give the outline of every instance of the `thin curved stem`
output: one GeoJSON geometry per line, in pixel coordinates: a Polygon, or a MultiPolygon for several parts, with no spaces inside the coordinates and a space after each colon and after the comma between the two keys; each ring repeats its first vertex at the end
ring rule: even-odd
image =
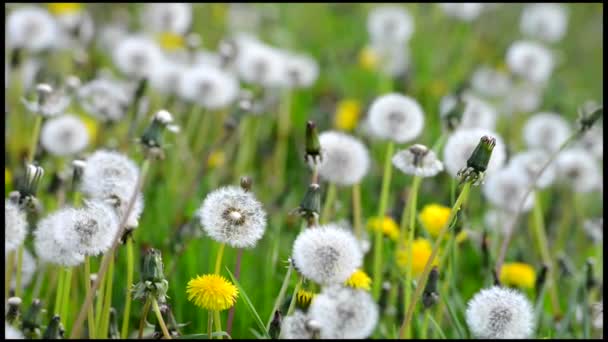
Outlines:
{"type": "Polygon", "coordinates": [[[218,252],[217,252],[215,264],[214,274],[218,275],[220,272],[221,264],[223,257],[225,247],[225,243],[221,243],[223,244],[220,244],[218,252]]]}
{"type": "Polygon", "coordinates": [[[155,313],[159,324],[164,335],[166,339],[172,339],[167,328],[159,308],[156,298],[152,297],[151,296],[152,307],[153,305],[153,310],[155,313]]]}
{"type": "MultiPolygon", "coordinates": [[[[412,248],[415,232],[416,215],[417,203],[417,197],[418,191],[422,178],[417,176],[414,176],[411,192],[409,199],[410,204],[409,222],[407,242],[408,254],[408,259],[406,271],[406,275],[404,288],[405,292],[404,305],[404,310],[409,305],[410,301],[411,294],[411,290],[413,255],[413,248],[412,248]]],[[[406,336],[410,336],[410,329],[407,330],[406,336]]]]}
{"type": "Polygon", "coordinates": [[[362,235],[362,224],[361,219],[362,221],[361,210],[361,197],[360,184],[359,183],[352,185],[352,190],[353,212],[353,218],[355,234],[358,240],[362,235]]]}
{"type": "Polygon", "coordinates": [[[128,334],[128,330],[130,317],[131,301],[131,287],[133,283],[134,254],[133,251],[133,241],[131,237],[128,237],[126,242],[127,262],[127,280],[125,304],[125,308],[123,316],[123,321],[121,331],[121,338],[126,339],[128,334]]]}
{"type": "Polygon", "coordinates": [[[270,327],[270,325],[274,317],[274,314],[278,308],[286,292],[289,282],[292,270],[293,270],[293,263],[291,262],[290,261],[288,269],[281,286],[279,294],[277,297],[273,306],[273,309],[268,320],[266,327],[267,331],[270,327]]]}
{"type": "Polygon", "coordinates": [[[146,298],[146,301],[143,308],[139,326],[138,339],[142,339],[145,322],[151,305],[151,302],[149,298],[146,298]]]}
{"type": "Polygon", "coordinates": [[[327,221],[329,217],[331,209],[332,206],[335,201],[337,189],[336,190],[336,185],[332,183],[329,183],[327,194],[322,211],[320,222],[322,224],[327,223],[327,221]]]}

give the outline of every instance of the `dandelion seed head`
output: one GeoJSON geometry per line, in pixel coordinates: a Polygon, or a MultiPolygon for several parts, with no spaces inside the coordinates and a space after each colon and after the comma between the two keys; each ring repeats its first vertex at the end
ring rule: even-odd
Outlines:
{"type": "Polygon", "coordinates": [[[5,199],[5,251],[8,252],[13,251],[23,244],[27,233],[28,224],[25,212],[19,208],[19,206],[11,201],[5,199]]]}
{"type": "Polygon", "coordinates": [[[44,149],[56,156],[68,156],[76,154],[82,151],[88,146],[89,140],[88,132],[85,124],[76,116],[70,114],[66,114],[49,120],[45,122],[41,130],[40,137],[40,142],[44,149]]]}
{"type": "Polygon", "coordinates": [[[144,10],[142,11],[141,20],[142,26],[147,30],[154,32],[169,32],[179,34],[183,34],[187,32],[190,27],[192,16],[192,5],[189,3],[149,3],[144,5],[144,10]]]}
{"type": "Polygon", "coordinates": [[[79,87],[77,91],[77,97],[80,103],[87,113],[104,122],[118,122],[124,117],[130,104],[130,87],[124,82],[102,78],[97,78],[79,87]]]}
{"type": "Polygon", "coordinates": [[[526,5],[523,10],[520,23],[520,30],[522,34],[530,38],[535,38],[549,43],[553,43],[562,39],[566,33],[568,24],[568,14],[566,8],[561,4],[539,3],[526,5]]]}
{"type": "Polygon", "coordinates": [[[6,34],[7,44],[14,48],[24,48],[36,52],[53,47],[54,42],[59,29],[56,21],[47,11],[38,7],[30,6],[25,6],[14,10],[8,15],[6,23],[6,34]]]}
{"type": "Polygon", "coordinates": [[[201,308],[212,311],[222,311],[231,308],[236,302],[239,293],[237,287],[220,275],[208,274],[207,275],[199,276],[193,279],[188,282],[186,291],[188,296],[188,300],[201,308]]]}
{"type": "Polygon", "coordinates": [[[66,94],[62,89],[54,89],[49,85],[44,83],[36,85],[36,92],[38,93],[38,97],[36,101],[27,101],[22,98],[22,102],[28,111],[38,114],[44,117],[53,117],[63,113],[70,104],[72,98],[66,94]]]}
{"type": "Polygon", "coordinates": [[[569,137],[571,133],[571,129],[569,124],[563,117],[558,114],[549,112],[542,112],[534,115],[528,119],[523,129],[523,137],[526,143],[529,148],[540,148],[550,152],[556,151],[569,137]]]}
{"type": "Polygon", "coordinates": [[[284,81],[287,86],[293,88],[306,88],[312,86],[317,79],[319,74],[319,68],[317,63],[311,56],[290,53],[286,53],[284,57],[285,63],[284,74],[284,81]]]}
{"type": "Polygon", "coordinates": [[[236,68],[241,79],[246,82],[261,85],[265,87],[277,87],[283,85],[285,62],[282,52],[251,38],[240,38],[237,40],[238,52],[236,63],[236,68]]]}
{"type": "Polygon", "coordinates": [[[594,303],[592,306],[592,324],[595,329],[599,329],[602,330],[603,328],[603,300],[600,302],[594,303]]]}
{"type": "Polygon", "coordinates": [[[76,216],[76,209],[70,208],[65,208],[57,211],[49,215],[38,222],[37,228],[34,232],[34,245],[36,254],[41,261],[66,267],[71,267],[76,266],[84,261],[84,255],[77,250],[75,245],[66,246],[65,240],[66,238],[66,226],[72,225],[76,216]]]}
{"type": "Polygon", "coordinates": [[[340,284],[346,281],[357,268],[361,266],[363,256],[358,242],[352,233],[333,224],[329,224],[323,226],[307,229],[300,233],[294,242],[292,255],[295,266],[299,272],[307,278],[324,285],[329,284],[340,284]]]}
{"type": "Polygon", "coordinates": [[[284,318],[281,324],[280,339],[312,339],[313,335],[312,330],[308,326],[309,319],[307,315],[300,310],[295,310],[293,314],[284,318]]]}
{"type": "Polygon", "coordinates": [[[508,115],[512,115],[514,113],[529,113],[537,110],[540,106],[542,99],[542,92],[540,86],[529,83],[524,83],[513,87],[510,89],[504,98],[502,104],[502,111],[508,115]]]}
{"type": "Polygon", "coordinates": [[[360,339],[369,337],[375,328],[378,321],[378,308],[372,297],[367,291],[334,285],[324,288],[320,294],[318,294],[308,310],[308,316],[313,320],[319,323],[320,327],[320,339],[360,339]]]}
{"type": "Polygon", "coordinates": [[[480,291],[469,301],[466,312],[466,320],[469,327],[474,336],[478,338],[491,339],[519,339],[531,337],[534,325],[534,318],[531,305],[526,297],[518,291],[510,289],[495,286],[480,291]]]}
{"type": "Polygon", "coordinates": [[[179,86],[182,78],[186,73],[187,68],[184,64],[166,56],[163,56],[159,61],[158,65],[152,70],[150,77],[150,86],[164,94],[177,94],[179,91],[179,86]]]}
{"type": "Polygon", "coordinates": [[[493,149],[486,171],[486,176],[499,169],[505,163],[506,157],[506,147],[501,137],[494,131],[478,128],[473,129],[458,129],[449,136],[444,147],[443,160],[446,170],[449,174],[455,177],[462,168],[466,167],[467,161],[471,156],[476,147],[479,143],[481,137],[485,135],[495,138],[496,144],[493,149]]]}
{"type": "Polygon", "coordinates": [[[480,95],[494,98],[504,96],[508,93],[512,86],[512,82],[507,73],[485,66],[481,66],[475,70],[471,78],[471,86],[474,91],[480,95]]]}
{"type": "MultiPolygon", "coordinates": [[[[23,257],[21,267],[21,284],[22,288],[26,288],[30,284],[35,272],[37,267],[36,260],[28,250],[27,248],[23,248],[23,257]]],[[[13,258],[14,265],[13,266],[13,274],[11,278],[11,289],[15,289],[16,283],[17,256],[13,258]]],[[[7,259],[8,251],[5,251],[5,266],[7,266],[7,259]]]]}
{"type": "Polygon", "coordinates": [[[593,241],[595,243],[603,243],[603,218],[597,218],[595,219],[589,219],[584,222],[583,227],[584,230],[587,234],[593,241]]]}
{"type": "Polygon", "coordinates": [[[440,3],[439,6],[447,16],[455,18],[463,21],[470,22],[477,18],[479,16],[483,9],[484,4],[480,3],[440,3]]]}
{"type": "Polygon", "coordinates": [[[573,147],[560,152],[556,161],[556,165],[558,172],[558,178],[572,184],[572,189],[576,192],[585,193],[598,190],[603,182],[601,171],[595,158],[587,151],[579,147],[573,147]]]}
{"type": "Polygon", "coordinates": [[[261,204],[251,192],[246,192],[242,188],[233,186],[228,186],[216,190],[208,194],[197,213],[204,231],[213,239],[221,243],[225,243],[236,248],[248,248],[253,247],[264,234],[266,226],[266,214],[261,204]]]}
{"type": "MultiPolygon", "coordinates": [[[[528,178],[528,183],[530,183],[549,159],[549,155],[546,151],[539,149],[531,149],[514,155],[509,162],[508,167],[520,168],[528,178]]],[[[540,188],[545,188],[551,185],[555,181],[557,171],[554,163],[550,163],[545,169],[538,179],[535,185],[540,188]]]]}
{"type": "Polygon", "coordinates": [[[598,160],[603,161],[603,125],[595,125],[585,132],[581,138],[577,141],[577,145],[587,150],[593,154],[598,160]]]}
{"type": "MultiPolygon", "coordinates": [[[[503,210],[513,213],[517,212],[520,205],[527,190],[529,182],[527,175],[521,169],[510,167],[506,167],[488,175],[483,186],[483,194],[493,205],[503,210]]],[[[534,193],[531,192],[526,198],[522,209],[525,213],[532,208],[534,200],[534,193]]]]}
{"type": "Polygon", "coordinates": [[[22,332],[11,325],[9,324],[5,321],[5,338],[9,340],[14,339],[24,339],[24,336],[22,332]]]}
{"type": "Polygon", "coordinates": [[[437,158],[436,154],[425,146],[420,144],[415,144],[404,150],[397,152],[392,158],[392,162],[394,166],[406,174],[413,175],[420,177],[430,177],[434,176],[443,170],[443,163],[439,160],[437,158]]]}
{"type": "Polygon", "coordinates": [[[407,10],[401,6],[391,5],[384,5],[376,7],[369,12],[367,19],[367,28],[371,41],[376,42],[406,43],[411,37],[414,31],[414,22],[413,18],[407,10]]]}
{"type": "MultiPolygon", "coordinates": [[[[495,129],[498,114],[496,110],[492,105],[470,93],[466,93],[461,97],[465,104],[465,108],[460,121],[458,128],[479,128],[491,130],[495,129]]],[[[442,117],[452,110],[457,104],[456,96],[449,95],[442,98],[440,104],[440,116],[442,117]]]]}
{"type": "Polygon", "coordinates": [[[424,115],[422,109],[417,101],[409,97],[395,93],[392,93],[376,98],[368,111],[370,127],[374,134],[379,137],[393,140],[398,143],[404,143],[413,140],[419,136],[424,126],[424,115]]]}
{"type": "Polygon", "coordinates": [[[370,164],[369,152],[365,145],[358,139],[348,134],[335,131],[322,132],[319,136],[319,141],[321,148],[321,162],[317,164],[319,175],[324,179],[332,183],[342,186],[347,186],[359,183],[369,170],[370,164]]]}
{"type": "Polygon", "coordinates": [[[162,53],[159,46],[152,40],[143,36],[131,35],[123,38],[116,46],[113,51],[113,60],[119,70],[128,76],[138,78],[146,78],[150,76],[152,72],[159,64],[162,57],[162,53]]]}
{"type": "Polygon", "coordinates": [[[76,209],[73,213],[73,220],[67,223],[64,228],[64,236],[62,240],[65,246],[74,246],[80,254],[95,256],[103,253],[110,248],[119,228],[119,222],[117,214],[113,208],[105,202],[97,200],[85,201],[85,206],[80,209],[76,209]]]}
{"type": "Polygon", "coordinates": [[[516,41],[507,49],[506,62],[510,70],[515,74],[535,84],[542,84],[549,79],[554,67],[554,58],[550,50],[538,43],[530,41],[516,41]]]}
{"type": "Polygon", "coordinates": [[[238,81],[234,76],[215,67],[198,64],[198,66],[185,70],[179,83],[179,94],[184,98],[199,104],[208,109],[215,109],[224,108],[236,100],[240,89],[238,81]]]}

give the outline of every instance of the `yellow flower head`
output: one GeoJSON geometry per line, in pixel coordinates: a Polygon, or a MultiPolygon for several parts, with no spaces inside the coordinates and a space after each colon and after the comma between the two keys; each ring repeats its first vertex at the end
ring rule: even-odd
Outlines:
{"type": "Polygon", "coordinates": [[[446,223],[448,219],[450,214],[451,208],[447,207],[437,204],[429,204],[424,207],[419,214],[419,218],[422,224],[429,234],[434,237],[438,236],[439,233],[446,223]]]}
{"type": "MultiPolygon", "coordinates": [[[[412,248],[412,272],[415,277],[421,274],[432,252],[432,247],[430,242],[426,239],[418,238],[413,241],[412,248]]],[[[398,249],[396,255],[398,265],[405,270],[408,266],[409,250],[407,245],[398,249]]],[[[433,266],[437,266],[439,262],[438,258],[436,256],[432,264],[433,266]]]]}
{"type": "Polygon", "coordinates": [[[536,276],[534,268],[530,265],[525,263],[515,262],[511,263],[507,263],[503,264],[500,274],[500,282],[505,285],[518,287],[523,288],[532,288],[535,286],[536,276]]]}
{"type": "Polygon", "coordinates": [[[301,289],[296,293],[296,304],[303,308],[307,308],[311,304],[312,300],[316,295],[315,293],[301,289]]]}
{"type": "Polygon", "coordinates": [[[346,131],[351,131],[356,128],[360,116],[361,108],[360,102],[354,99],[346,99],[339,102],[336,111],[334,118],[334,123],[335,127],[341,130],[346,131]]]}
{"type": "Polygon", "coordinates": [[[77,13],[82,10],[82,4],[80,3],[49,3],[47,5],[49,12],[56,16],[67,15],[77,13]]]}
{"type": "Polygon", "coordinates": [[[165,32],[158,34],[157,39],[160,45],[164,50],[171,51],[182,49],[185,45],[184,38],[180,35],[170,32],[165,32]]]}
{"type": "Polygon", "coordinates": [[[12,175],[11,171],[7,168],[5,168],[5,187],[8,188],[9,188],[12,183],[12,175]]]}
{"type": "Polygon", "coordinates": [[[79,117],[85,125],[87,131],[89,135],[89,140],[91,141],[95,141],[98,133],[98,122],[94,119],[89,116],[84,115],[80,115],[79,117]]]}
{"type": "Polygon", "coordinates": [[[212,274],[206,274],[208,275],[198,276],[188,282],[186,291],[188,295],[188,299],[196,305],[206,310],[219,311],[228,309],[234,305],[238,296],[238,291],[237,287],[220,275],[212,274]]]}
{"type": "Polygon", "coordinates": [[[220,167],[224,164],[225,160],[225,155],[223,151],[221,150],[217,150],[212,152],[211,152],[207,160],[207,164],[210,169],[214,169],[215,168],[220,167]]]}
{"type": "Polygon", "coordinates": [[[353,288],[358,289],[370,290],[371,286],[371,279],[363,270],[357,269],[350,277],[350,278],[346,280],[345,285],[346,285],[353,288]]]}
{"type": "Polygon", "coordinates": [[[377,66],[379,61],[379,59],[377,54],[371,47],[367,46],[363,48],[359,54],[359,64],[362,68],[370,70],[374,70],[377,66]]]}
{"type": "Polygon", "coordinates": [[[368,220],[367,224],[369,229],[374,231],[381,230],[383,234],[389,237],[393,240],[397,240],[399,236],[399,228],[395,221],[389,216],[386,216],[382,219],[377,217],[373,217],[368,220]]]}

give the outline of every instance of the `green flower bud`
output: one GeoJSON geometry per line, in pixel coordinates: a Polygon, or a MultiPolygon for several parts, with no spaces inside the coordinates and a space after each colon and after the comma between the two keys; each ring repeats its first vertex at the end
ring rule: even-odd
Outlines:
{"type": "Polygon", "coordinates": [[[117,325],[117,321],[116,312],[115,308],[111,307],[110,310],[109,324],[108,335],[108,339],[119,339],[120,337],[117,325]]]}
{"type": "Polygon", "coordinates": [[[25,337],[31,339],[40,337],[40,314],[42,307],[41,301],[38,299],[34,299],[30,307],[26,313],[23,319],[22,325],[22,329],[25,337]]]}
{"type": "Polygon", "coordinates": [[[310,163],[319,163],[321,160],[321,148],[317,131],[315,123],[312,121],[308,121],[306,125],[306,140],[305,144],[306,146],[305,155],[305,160],[310,163]]]}
{"type": "Polygon", "coordinates": [[[548,270],[548,266],[545,264],[543,264],[536,278],[535,282],[535,286],[536,298],[539,298],[541,290],[545,283],[548,270]]]}
{"type": "Polygon", "coordinates": [[[142,269],[142,281],[153,281],[151,282],[159,281],[164,279],[164,275],[161,251],[151,248],[146,251],[143,258],[142,269]]]}
{"type": "Polygon", "coordinates": [[[63,339],[64,332],[63,325],[62,327],[60,316],[56,315],[54,316],[53,316],[45,331],[43,335],[43,339],[63,339]]]}
{"type": "Polygon", "coordinates": [[[282,318],[281,314],[279,310],[276,310],[275,312],[269,328],[269,334],[272,340],[273,339],[278,339],[280,334],[280,330],[281,326],[282,318]]]}
{"type": "Polygon", "coordinates": [[[437,289],[437,284],[439,277],[439,275],[437,267],[433,267],[433,268],[429,274],[427,283],[423,292],[422,297],[422,302],[425,309],[427,309],[433,306],[437,303],[439,297],[437,289]]]}
{"type": "Polygon", "coordinates": [[[310,218],[316,215],[318,216],[320,212],[321,204],[320,206],[321,201],[320,186],[317,184],[310,184],[306,193],[298,209],[300,214],[301,215],[307,218],[310,218]]]}
{"type": "Polygon", "coordinates": [[[486,170],[494,148],[496,144],[495,138],[487,136],[483,136],[473,152],[467,161],[467,166],[460,170],[457,175],[461,182],[473,182],[476,186],[480,183],[486,170]]]}

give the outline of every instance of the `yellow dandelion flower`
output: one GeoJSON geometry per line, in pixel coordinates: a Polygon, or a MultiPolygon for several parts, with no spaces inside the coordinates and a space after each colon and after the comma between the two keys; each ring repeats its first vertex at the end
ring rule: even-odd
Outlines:
{"type": "Polygon", "coordinates": [[[160,45],[164,50],[171,51],[177,50],[183,48],[185,44],[184,38],[180,35],[170,32],[164,32],[157,35],[157,39],[160,45]]]}
{"type": "Polygon", "coordinates": [[[370,70],[374,70],[377,66],[379,61],[378,55],[374,52],[372,48],[368,46],[367,46],[361,50],[359,54],[359,64],[362,68],[370,70]]]}
{"type": "Polygon", "coordinates": [[[49,12],[56,16],[66,15],[70,14],[77,13],[82,10],[82,4],[80,3],[50,3],[46,5],[49,11],[49,12]]]}
{"type": "Polygon", "coordinates": [[[500,274],[500,281],[504,284],[509,286],[513,286],[523,288],[532,288],[535,286],[536,276],[534,268],[530,265],[525,263],[514,262],[512,263],[506,263],[502,266],[500,274]]]}
{"type": "Polygon", "coordinates": [[[188,282],[186,291],[188,295],[188,300],[192,302],[196,305],[204,309],[214,311],[220,311],[228,309],[234,305],[238,296],[238,291],[237,287],[220,275],[212,274],[206,274],[208,275],[198,276],[188,282]]]}
{"type": "Polygon", "coordinates": [[[94,119],[89,116],[83,115],[79,116],[79,117],[85,125],[87,131],[89,135],[89,141],[96,141],[96,139],[98,132],[98,122],[94,119]]]}
{"type": "MultiPolygon", "coordinates": [[[[418,238],[413,241],[412,248],[412,265],[413,275],[417,276],[421,274],[432,252],[432,247],[430,241],[422,238],[418,238]]],[[[396,255],[398,265],[405,271],[408,265],[409,250],[407,245],[398,249],[396,255]]],[[[432,264],[433,266],[437,266],[439,262],[438,258],[436,257],[432,264]]]]}
{"type": "Polygon", "coordinates": [[[12,183],[12,175],[11,171],[7,168],[5,168],[5,187],[8,188],[12,183]]]}
{"type": "Polygon", "coordinates": [[[468,235],[467,230],[464,229],[458,233],[455,238],[457,243],[459,244],[463,242],[467,239],[468,235]]]}
{"type": "Polygon", "coordinates": [[[217,150],[210,153],[208,158],[207,160],[207,164],[210,169],[214,169],[215,168],[220,167],[224,164],[225,160],[225,156],[224,152],[220,150],[217,150]]]}
{"type": "Polygon", "coordinates": [[[451,208],[447,207],[437,204],[429,204],[424,207],[419,214],[419,218],[423,226],[430,235],[436,238],[444,226],[448,219],[450,214],[451,208]]]}
{"type": "Polygon", "coordinates": [[[316,295],[315,293],[301,289],[296,293],[296,304],[300,305],[301,307],[306,308],[311,304],[312,300],[316,295]]]}
{"type": "Polygon", "coordinates": [[[347,131],[351,131],[356,128],[360,116],[361,108],[360,102],[354,99],[346,99],[339,102],[337,106],[336,111],[334,118],[334,126],[341,130],[347,131]]]}
{"type": "Polygon", "coordinates": [[[371,287],[371,279],[363,270],[357,269],[350,277],[350,278],[346,280],[345,285],[349,286],[356,289],[362,289],[367,290],[369,291],[371,287]]]}
{"type": "Polygon", "coordinates": [[[368,219],[367,227],[373,231],[382,230],[383,234],[395,241],[399,238],[399,228],[396,222],[389,216],[386,216],[382,219],[375,217],[368,219]]]}

